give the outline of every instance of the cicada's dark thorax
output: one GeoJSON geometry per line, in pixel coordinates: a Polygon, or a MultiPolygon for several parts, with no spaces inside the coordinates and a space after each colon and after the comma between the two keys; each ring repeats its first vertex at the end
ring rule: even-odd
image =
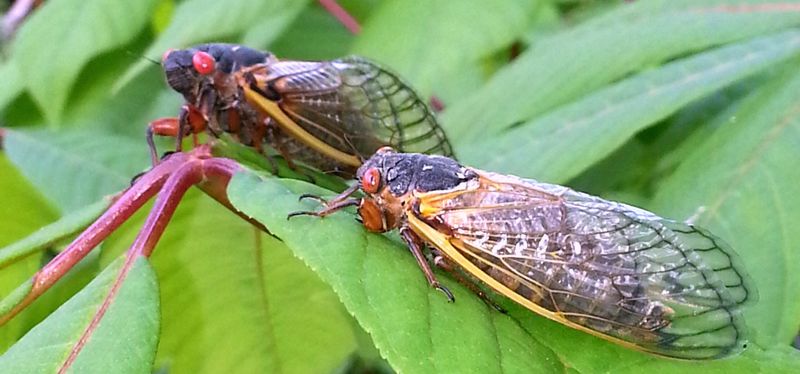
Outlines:
{"type": "Polygon", "coordinates": [[[380,150],[363,164],[359,169],[357,177],[361,179],[366,171],[375,168],[379,170],[382,177],[382,186],[389,189],[394,196],[400,197],[412,191],[421,193],[441,191],[446,191],[477,177],[471,170],[462,166],[451,158],[433,155],[395,153],[392,149],[380,150]]]}

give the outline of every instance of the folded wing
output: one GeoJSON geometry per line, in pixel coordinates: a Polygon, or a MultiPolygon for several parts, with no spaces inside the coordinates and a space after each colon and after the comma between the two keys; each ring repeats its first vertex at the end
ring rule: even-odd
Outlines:
{"type": "Polygon", "coordinates": [[[457,253],[450,253],[476,265],[486,276],[501,281],[503,294],[515,293],[530,301],[526,306],[550,318],[609,339],[660,355],[690,359],[716,358],[740,352],[746,342],[746,329],[740,313],[741,304],[756,299],[755,291],[733,251],[718,238],[699,228],[662,218],[641,209],[576,192],[564,187],[490,173],[481,173],[481,178],[472,186],[456,191],[423,194],[419,198],[421,219],[450,234],[450,242],[457,253]]]}
{"type": "Polygon", "coordinates": [[[374,63],[359,57],[353,56],[331,61],[319,62],[284,61],[270,64],[264,84],[271,86],[281,96],[280,107],[284,112],[305,130],[339,150],[364,157],[369,157],[381,146],[389,145],[399,151],[438,154],[452,156],[452,150],[442,130],[427,106],[408,85],[398,77],[374,63]]]}

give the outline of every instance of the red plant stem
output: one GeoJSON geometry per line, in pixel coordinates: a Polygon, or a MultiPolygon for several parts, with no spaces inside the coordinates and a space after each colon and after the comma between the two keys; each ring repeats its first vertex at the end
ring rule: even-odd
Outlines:
{"type": "Polygon", "coordinates": [[[343,8],[334,0],[319,0],[319,3],[332,15],[346,28],[353,34],[356,35],[361,32],[361,27],[357,20],[353,17],[343,8]]]}
{"type": "Polygon", "coordinates": [[[445,108],[445,107],[444,103],[437,97],[438,96],[432,95],[429,100],[430,107],[432,108],[434,112],[438,114],[438,113],[442,112],[445,108]]]}
{"type": "Polygon", "coordinates": [[[221,158],[217,157],[206,161],[205,172],[206,176],[206,180],[197,185],[202,190],[209,196],[238,216],[264,232],[270,233],[268,229],[261,223],[248,216],[241,212],[232,205],[228,199],[227,190],[228,183],[235,173],[242,168],[239,164],[229,159],[221,158]]]}
{"type": "MultiPolygon", "coordinates": [[[[142,228],[127,253],[125,262],[111,289],[98,310],[78,341],[73,347],[68,357],[60,368],[58,373],[64,373],[70,368],[94,332],[118,293],[125,279],[138,258],[142,256],[150,256],[168,224],[183,196],[191,186],[198,184],[206,184],[214,187],[210,190],[224,192],[230,179],[241,168],[235,161],[223,158],[212,158],[209,147],[201,146],[191,153],[193,159],[189,160],[169,176],[158,195],[154,206],[147,218],[142,228]]],[[[229,208],[233,209],[226,197],[222,194],[229,208]]]]}
{"type": "Polygon", "coordinates": [[[16,31],[23,21],[32,11],[38,4],[35,0],[16,0],[2,18],[2,24],[0,27],[2,34],[2,39],[8,41],[16,31]]]}
{"type": "Polygon", "coordinates": [[[192,156],[200,156],[200,159],[194,157],[171,174],[164,184],[162,189],[159,193],[155,203],[142,228],[127,253],[125,262],[114,282],[113,286],[79,339],[73,347],[68,357],[59,369],[59,373],[64,373],[70,368],[94,332],[118,293],[125,279],[138,258],[142,256],[150,256],[172,217],[183,196],[191,186],[199,183],[205,179],[204,167],[206,163],[202,158],[204,148],[198,148],[192,156]]]}
{"type": "Polygon", "coordinates": [[[101,242],[126,221],[145,203],[160,190],[162,186],[170,175],[183,164],[185,164],[190,156],[186,154],[178,153],[172,155],[141,177],[118,198],[98,219],[76,238],[58,255],[33,276],[33,283],[29,292],[20,302],[6,314],[0,317],[0,325],[4,324],[36,299],[54,284],[101,242]]]}

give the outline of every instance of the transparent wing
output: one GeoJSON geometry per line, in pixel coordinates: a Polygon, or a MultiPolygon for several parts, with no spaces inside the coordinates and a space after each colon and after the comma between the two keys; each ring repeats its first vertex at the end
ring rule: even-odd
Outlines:
{"type": "Polygon", "coordinates": [[[339,150],[368,158],[380,147],[388,145],[402,152],[418,152],[452,156],[452,149],[442,130],[427,106],[408,85],[398,77],[372,62],[353,56],[327,62],[309,62],[287,61],[269,64],[265,83],[273,88],[281,97],[280,107],[299,125],[310,133],[339,150]]]}
{"type": "Polygon", "coordinates": [[[523,296],[554,316],[601,335],[628,342],[640,349],[662,355],[690,359],[716,358],[740,352],[746,342],[746,329],[740,313],[740,305],[756,298],[755,290],[731,248],[704,230],[686,224],[664,219],[641,209],[576,192],[564,187],[493,174],[483,173],[480,186],[446,194],[421,197],[421,212],[428,212],[424,220],[447,226],[460,253],[488,275],[505,285],[506,290],[523,296]]]}

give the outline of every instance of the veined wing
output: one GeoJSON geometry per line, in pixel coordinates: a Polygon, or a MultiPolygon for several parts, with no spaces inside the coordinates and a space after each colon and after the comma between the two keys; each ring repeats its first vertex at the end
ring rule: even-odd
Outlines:
{"type": "Polygon", "coordinates": [[[625,345],[660,355],[686,359],[710,359],[738,353],[746,344],[746,329],[738,307],[757,298],[755,290],[733,251],[719,239],[696,227],[662,218],[641,209],[576,192],[564,187],[479,171],[480,178],[472,185],[451,191],[425,193],[418,196],[420,217],[409,217],[412,227],[460,265],[501,293],[551,319],[625,345]]]}
{"type": "Polygon", "coordinates": [[[452,156],[452,149],[443,131],[426,105],[409,86],[398,77],[372,62],[359,57],[352,56],[336,60],[323,62],[284,61],[268,64],[266,76],[257,76],[259,87],[268,87],[280,95],[280,107],[289,117],[306,131],[327,144],[341,151],[363,157],[371,156],[378,148],[388,145],[400,151],[438,154],[452,156]]]}

